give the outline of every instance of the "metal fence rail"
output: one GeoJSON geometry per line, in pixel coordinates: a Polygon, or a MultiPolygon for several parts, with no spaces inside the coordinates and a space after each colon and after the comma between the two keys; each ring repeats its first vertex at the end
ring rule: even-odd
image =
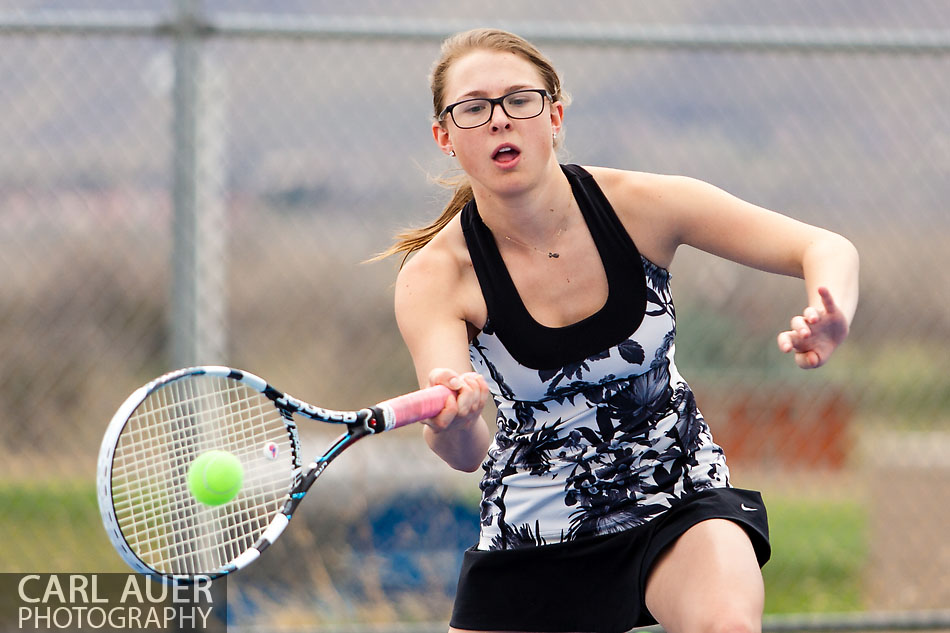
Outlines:
{"type": "MultiPolygon", "coordinates": [[[[30,11],[23,13],[0,12],[0,34],[64,35],[69,34],[93,35],[176,36],[341,40],[441,41],[449,34],[472,27],[470,21],[365,16],[267,15],[244,13],[222,13],[212,17],[183,11],[172,17],[146,12],[87,12],[30,11]]],[[[795,52],[841,52],[887,54],[942,54],[950,50],[950,29],[922,29],[786,27],[691,25],[658,25],[648,26],[588,22],[569,24],[559,21],[501,21],[493,25],[518,33],[538,43],[599,47],[780,51],[795,52]]]]}

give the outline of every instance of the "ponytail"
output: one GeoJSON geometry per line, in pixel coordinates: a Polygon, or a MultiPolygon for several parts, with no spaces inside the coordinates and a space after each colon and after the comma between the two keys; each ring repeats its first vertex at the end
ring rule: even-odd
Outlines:
{"type": "Polygon", "coordinates": [[[438,234],[464,207],[474,197],[472,188],[467,179],[463,176],[454,180],[446,178],[437,179],[439,183],[454,188],[454,194],[443,210],[440,216],[427,225],[421,227],[408,229],[396,234],[394,243],[389,248],[373,257],[368,261],[377,261],[404,252],[400,265],[400,269],[412,253],[422,248],[438,234]]]}

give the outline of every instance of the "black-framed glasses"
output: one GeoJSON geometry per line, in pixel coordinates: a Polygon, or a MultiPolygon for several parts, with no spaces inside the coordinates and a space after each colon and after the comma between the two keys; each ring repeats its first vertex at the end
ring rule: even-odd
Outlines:
{"type": "Polygon", "coordinates": [[[478,127],[488,123],[491,119],[496,105],[500,105],[507,116],[513,119],[530,119],[538,116],[543,112],[545,98],[553,100],[551,96],[545,89],[520,89],[496,98],[476,98],[468,99],[451,104],[444,108],[437,118],[439,122],[444,121],[447,115],[451,115],[456,126],[463,129],[469,129],[478,127]]]}

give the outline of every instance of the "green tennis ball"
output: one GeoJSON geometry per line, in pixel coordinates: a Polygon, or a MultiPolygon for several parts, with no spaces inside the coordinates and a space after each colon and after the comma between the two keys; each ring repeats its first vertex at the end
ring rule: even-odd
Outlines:
{"type": "Polygon", "coordinates": [[[220,450],[210,450],[203,453],[191,463],[187,476],[188,488],[196,500],[205,505],[216,506],[226,503],[235,497],[242,487],[244,473],[240,462],[237,457],[228,452],[220,450]]]}

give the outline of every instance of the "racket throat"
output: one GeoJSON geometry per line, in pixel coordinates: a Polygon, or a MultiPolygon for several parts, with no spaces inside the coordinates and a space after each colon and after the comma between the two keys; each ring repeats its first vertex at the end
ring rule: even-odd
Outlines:
{"type": "Polygon", "coordinates": [[[311,464],[299,483],[290,494],[289,498],[282,512],[290,517],[297,506],[312,486],[316,480],[328,466],[330,460],[322,460],[311,464]]]}
{"type": "MultiPolygon", "coordinates": [[[[332,461],[346,448],[371,432],[365,429],[365,422],[359,421],[347,425],[348,431],[337,438],[332,446],[318,460],[311,462],[298,481],[291,490],[281,513],[290,518],[301,501],[318,478],[332,461]]],[[[363,418],[361,410],[359,418],[363,418]]]]}

